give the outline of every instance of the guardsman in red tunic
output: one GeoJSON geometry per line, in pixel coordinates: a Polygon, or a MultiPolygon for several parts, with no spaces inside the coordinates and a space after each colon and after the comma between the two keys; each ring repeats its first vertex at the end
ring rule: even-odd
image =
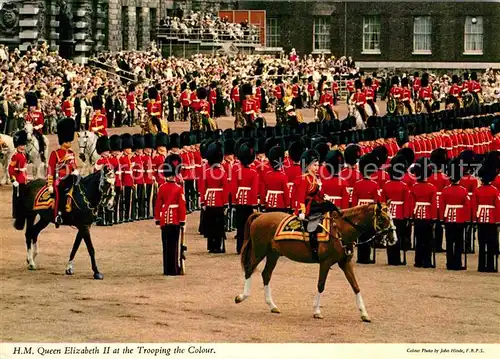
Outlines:
{"type": "Polygon", "coordinates": [[[410,190],[406,184],[401,180],[407,172],[408,165],[404,156],[400,154],[392,158],[388,172],[391,179],[382,186],[381,197],[382,202],[388,203],[392,219],[393,218],[399,243],[393,246],[387,246],[388,265],[397,265],[406,264],[406,255],[404,262],[401,262],[400,251],[407,248],[403,245],[403,241],[406,236],[408,221],[411,216],[412,207],[410,197],[410,190]]]}
{"type": "Polygon", "coordinates": [[[114,170],[115,174],[115,204],[113,218],[113,224],[119,224],[123,222],[123,199],[122,173],[120,167],[120,159],[122,155],[122,143],[120,135],[112,135],[110,138],[110,143],[111,155],[110,162],[114,170]]]}
{"type": "Polygon", "coordinates": [[[155,87],[150,87],[148,90],[148,94],[149,100],[147,106],[147,112],[152,122],[157,128],[159,133],[163,129],[161,128],[162,110],[161,102],[157,102],[158,92],[155,87]]]}
{"type": "Polygon", "coordinates": [[[12,156],[8,168],[8,174],[13,186],[12,207],[12,217],[16,219],[16,208],[18,203],[23,203],[24,193],[27,181],[27,158],[25,152],[25,147],[27,143],[27,133],[23,130],[22,130],[15,133],[13,137],[14,144],[16,151],[12,156]]]}
{"type": "MultiPolygon", "coordinates": [[[[466,189],[470,198],[472,198],[472,195],[479,185],[479,181],[474,174],[476,162],[476,154],[470,150],[466,150],[461,152],[459,156],[462,161],[463,167],[463,173],[459,183],[462,186],[466,189]]],[[[465,249],[469,253],[475,253],[475,236],[474,229],[471,223],[467,223],[465,230],[465,249]]]]}
{"type": "Polygon", "coordinates": [[[232,87],[230,95],[231,103],[232,115],[236,117],[236,113],[240,111],[241,109],[240,105],[239,82],[236,78],[232,83],[232,87]]]}
{"type": "MultiPolygon", "coordinates": [[[[380,200],[380,186],[370,178],[377,169],[377,165],[378,159],[376,155],[372,153],[368,153],[361,157],[359,163],[359,171],[363,177],[354,184],[352,196],[352,207],[376,203],[380,200]]],[[[375,263],[371,259],[371,251],[372,247],[370,243],[366,243],[358,246],[358,256],[357,263],[366,264],[375,263]]],[[[365,233],[359,237],[359,242],[363,243],[369,239],[368,235],[365,233]]]]}
{"type": "Polygon", "coordinates": [[[131,159],[134,182],[134,193],[132,203],[132,220],[145,220],[145,210],[146,206],[145,201],[146,196],[145,195],[146,190],[145,181],[145,168],[143,162],[144,151],[145,143],[143,135],[135,134],[133,136],[134,153],[131,159]]]}
{"type": "Polygon", "coordinates": [[[413,83],[413,87],[412,85],[413,91],[413,98],[414,100],[418,99],[418,95],[421,87],[421,80],[418,72],[415,72],[414,74],[413,83]]]}
{"type": "MultiPolygon", "coordinates": [[[[236,174],[239,170],[240,165],[239,161],[235,159],[235,144],[234,140],[230,137],[232,134],[232,129],[228,129],[224,131],[224,135],[226,139],[224,142],[224,159],[222,163],[222,167],[227,174],[228,181],[230,187],[229,202],[233,204],[235,199],[237,189],[234,186],[236,178],[236,174]]],[[[227,213],[226,220],[226,231],[230,232],[234,231],[235,223],[235,209],[232,205],[227,213]]]]}
{"type": "Polygon", "coordinates": [[[446,103],[446,105],[453,104],[456,108],[460,108],[460,100],[462,93],[462,89],[460,85],[459,87],[459,79],[457,75],[453,75],[452,78],[452,85],[450,88],[448,97],[446,103]]]}
{"type": "Polygon", "coordinates": [[[186,218],[186,203],[183,188],[176,179],[176,176],[179,172],[182,160],[177,154],[170,154],[166,159],[165,163],[162,167],[163,172],[162,176],[166,179],[164,183],[160,185],[155,204],[154,216],[156,224],[161,227],[163,256],[163,275],[181,275],[181,264],[183,253],[187,248],[181,248],[180,238],[181,228],[185,226],[186,218]]]}
{"type": "Polygon", "coordinates": [[[64,118],[57,123],[57,134],[60,147],[52,152],[49,157],[47,172],[47,185],[49,193],[55,194],[54,209],[54,218],[57,229],[63,222],[63,211],[65,210],[66,198],[66,193],[72,183],[68,179],[69,175],[80,176],[77,167],[76,158],[75,154],[71,148],[72,143],[74,139],[75,123],[73,119],[69,118],[64,118]]]}
{"type": "Polygon", "coordinates": [[[135,114],[136,98],[135,91],[135,87],[134,83],[129,85],[129,90],[126,98],[127,106],[128,118],[128,122],[129,126],[134,126],[135,122],[135,118],[134,120],[135,114]]]}
{"type": "Polygon", "coordinates": [[[500,190],[490,184],[498,177],[499,159],[498,154],[488,156],[482,164],[477,174],[481,180],[482,185],[476,189],[473,195],[472,202],[474,205],[472,212],[474,220],[477,224],[478,228],[479,256],[478,261],[478,272],[498,272],[499,235],[498,228],[500,221],[500,190]]]}
{"type": "Polygon", "coordinates": [[[225,219],[224,212],[230,203],[229,200],[230,189],[226,174],[221,164],[223,157],[223,145],[219,142],[214,142],[208,146],[206,153],[208,164],[199,183],[200,187],[201,203],[204,210],[203,223],[203,233],[208,241],[208,247],[209,253],[225,253],[225,219]]]}
{"type": "Polygon", "coordinates": [[[367,115],[364,109],[364,105],[367,103],[366,100],[366,96],[364,92],[363,91],[363,83],[358,78],[355,82],[355,84],[356,92],[352,95],[351,100],[351,101],[355,106],[359,112],[363,120],[365,123],[367,119],[367,115]]]}
{"type": "Polygon", "coordinates": [[[300,164],[300,160],[301,156],[305,149],[301,141],[295,141],[290,144],[288,151],[290,161],[290,165],[284,169],[287,176],[287,181],[289,193],[290,203],[291,208],[296,208],[296,196],[294,195],[294,191],[297,187],[300,181],[302,174],[302,170],[300,164]]]}
{"type": "Polygon", "coordinates": [[[377,100],[377,93],[380,86],[379,82],[377,78],[378,75],[377,72],[373,72],[372,75],[372,82],[371,86],[374,94],[374,102],[378,101],[377,100]]]}
{"type": "MultiPolygon", "coordinates": [[[[438,221],[442,221],[445,219],[439,216],[441,215],[440,207],[440,197],[444,188],[451,184],[451,183],[448,177],[444,172],[449,161],[447,151],[443,148],[439,148],[431,152],[430,160],[435,172],[426,180],[435,186],[437,191],[436,195],[437,211],[438,217],[438,221]]],[[[444,252],[443,245],[443,227],[439,223],[435,225],[434,233],[435,247],[437,252],[444,252]]]]}
{"type": "Polygon", "coordinates": [[[252,87],[250,83],[246,83],[241,86],[241,95],[240,93],[242,112],[245,117],[247,125],[251,125],[255,117],[255,109],[254,102],[252,98],[252,87]]]}
{"type": "Polygon", "coordinates": [[[134,181],[132,164],[132,160],[133,139],[132,135],[128,134],[121,134],[123,155],[120,157],[119,164],[119,169],[121,172],[122,177],[123,193],[123,199],[124,203],[123,208],[124,215],[123,216],[123,220],[125,223],[133,221],[131,210],[133,189],[134,189],[134,181]]]}
{"type": "MultiPolygon", "coordinates": [[[[340,77],[337,75],[336,74],[333,78],[332,84],[331,87],[332,93],[334,100],[334,105],[337,105],[339,98],[339,92],[340,90],[339,85],[340,77]]],[[[374,91],[376,91],[375,89],[374,91]]]]}
{"type": "Polygon", "coordinates": [[[480,84],[477,80],[477,74],[474,70],[474,72],[471,72],[471,80],[469,83],[469,92],[473,95],[478,105],[480,102],[479,94],[483,91],[480,84]]]}
{"type": "Polygon", "coordinates": [[[297,76],[295,76],[292,80],[292,104],[297,110],[297,108],[301,108],[301,102],[302,102],[300,97],[301,95],[300,86],[298,82],[299,80],[297,76]]]}
{"type": "Polygon", "coordinates": [[[401,98],[401,94],[402,90],[400,86],[398,85],[400,84],[398,76],[393,76],[391,80],[391,86],[392,86],[389,91],[389,96],[393,98],[397,101],[399,101],[401,98]]]}
{"type": "Polygon", "coordinates": [[[400,98],[402,102],[407,109],[409,114],[413,114],[412,99],[411,90],[409,86],[409,81],[408,77],[403,77],[401,81],[402,86],[401,91],[401,98],[400,98]]]}
{"type": "Polygon", "coordinates": [[[153,211],[152,209],[154,204],[152,203],[154,190],[154,178],[153,153],[155,146],[155,135],[147,132],[144,136],[145,147],[144,150],[144,155],[142,156],[142,160],[144,171],[144,179],[146,191],[145,202],[145,219],[153,219],[153,211]]]}
{"type": "MultiPolygon", "coordinates": [[[[94,172],[100,171],[104,167],[106,166],[111,169],[114,169],[111,159],[110,151],[111,151],[109,138],[106,136],[102,136],[97,139],[96,146],[96,151],[100,156],[96,163],[94,167],[94,172]]],[[[98,217],[96,221],[96,226],[111,226],[113,221],[113,212],[108,210],[104,208],[99,208],[98,213],[98,217]]]]}
{"type": "Polygon", "coordinates": [[[369,76],[365,80],[365,87],[364,91],[366,102],[368,103],[372,110],[373,115],[378,115],[378,113],[375,104],[375,94],[374,90],[372,86],[373,85],[372,80],[369,76]]]}
{"type": "Polygon", "coordinates": [[[308,95],[308,99],[309,107],[312,109],[315,104],[315,99],[316,87],[312,76],[311,75],[308,79],[307,91],[308,95]]]}
{"type": "Polygon", "coordinates": [[[195,166],[194,161],[191,141],[192,141],[190,132],[182,132],[180,136],[180,146],[183,148],[180,152],[180,156],[182,160],[181,172],[181,176],[183,180],[184,184],[184,189],[186,197],[187,208],[188,214],[194,211],[195,203],[195,198],[196,194],[194,180],[195,182],[195,166]]]}
{"type": "Polygon", "coordinates": [[[431,108],[431,104],[433,97],[432,89],[429,85],[429,80],[427,76],[423,76],[421,80],[421,88],[419,92],[419,98],[425,106],[427,113],[431,113],[432,112],[431,108]]]}
{"type": "Polygon", "coordinates": [[[433,235],[432,226],[437,217],[437,208],[436,199],[437,191],[434,186],[426,181],[431,172],[430,163],[429,159],[423,157],[417,160],[412,170],[412,172],[416,178],[417,182],[411,189],[411,202],[413,210],[415,245],[415,267],[432,268],[432,245],[431,240],[433,235]]]}
{"type": "Polygon", "coordinates": [[[357,144],[350,144],[345,148],[344,153],[345,167],[340,171],[339,176],[344,179],[347,183],[347,190],[349,194],[349,207],[355,206],[353,203],[352,194],[355,183],[356,183],[363,178],[357,167],[358,160],[360,159],[362,152],[361,147],[357,144]]]}
{"type": "Polygon", "coordinates": [[[333,111],[334,107],[334,98],[331,91],[331,87],[329,82],[325,82],[323,88],[323,93],[321,94],[320,101],[321,106],[323,106],[326,110],[330,116],[331,120],[335,118],[335,115],[333,111]]]}
{"type": "Polygon", "coordinates": [[[198,111],[199,109],[199,104],[200,100],[197,95],[197,88],[195,80],[189,83],[190,93],[190,106],[191,112],[198,111]]]}
{"type": "Polygon", "coordinates": [[[210,85],[210,90],[208,96],[208,101],[210,104],[210,116],[211,118],[215,118],[215,107],[217,99],[217,95],[216,90],[217,85],[215,81],[212,81],[210,85]]]}
{"type": "Polygon", "coordinates": [[[187,84],[188,83],[185,82],[181,83],[181,94],[179,98],[179,103],[181,104],[182,108],[183,117],[183,121],[186,122],[188,121],[189,112],[190,104],[190,92],[187,88],[187,84]]]}
{"type": "Polygon", "coordinates": [[[165,181],[164,173],[163,168],[164,164],[167,154],[167,147],[169,144],[169,136],[162,132],[161,132],[156,135],[155,147],[156,151],[156,155],[152,158],[153,166],[153,172],[156,185],[158,190],[160,185],[164,183],[165,181]]]}
{"type": "Polygon", "coordinates": [[[382,188],[385,183],[390,180],[389,174],[386,171],[384,167],[387,161],[388,157],[388,151],[386,147],[382,145],[373,148],[372,152],[377,158],[376,164],[378,169],[372,174],[370,178],[379,184],[379,188],[382,188]]]}
{"type": "Polygon", "coordinates": [[[73,107],[71,99],[71,92],[70,88],[66,88],[63,93],[63,102],[61,106],[61,109],[65,117],[68,117],[73,118],[74,110],[73,112],[73,107]]]}
{"type": "Polygon", "coordinates": [[[451,161],[448,168],[451,184],[444,189],[440,197],[440,216],[444,218],[446,233],[446,247],[447,269],[452,270],[463,270],[467,267],[463,267],[461,258],[464,247],[465,228],[466,224],[471,222],[472,209],[473,209],[467,189],[459,184],[463,171],[459,158],[457,157],[451,161]]]}
{"type": "Polygon", "coordinates": [[[273,90],[274,97],[275,97],[279,106],[284,106],[284,103],[285,91],[282,80],[279,77],[276,81],[276,85],[273,90]]]}
{"type": "Polygon", "coordinates": [[[352,74],[348,74],[348,79],[346,83],[346,88],[348,92],[347,99],[349,105],[350,101],[350,100],[355,91],[354,77],[352,74]]]}
{"type": "Polygon", "coordinates": [[[232,180],[235,193],[235,198],[232,204],[235,206],[236,227],[237,229],[236,237],[237,243],[236,249],[238,254],[239,254],[243,245],[245,224],[248,218],[258,206],[259,180],[259,175],[255,169],[251,167],[251,165],[255,158],[255,151],[248,143],[244,143],[239,147],[238,158],[241,164],[239,167],[232,180]]]}
{"type": "Polygon", "coordinates": [[[290,208],[290,194],[288,186],[288,178],[284,171],[283,166],[285,155],[283,148],[276,146],[269,151],[269,159],[272,170],[268,172],[261,177],[260,190],[260,203],[266,212],[287,212],[290,208]]]}
{"type": "Polygon", "coordinates": [[[107,136],[107,119],[105,114],[101,112],[102,108],[102,104],[100,99],[97,95],[92,98],[92,103],[94,111],[93,116],[91,120],[89,125],[89,129],[99,137],[103,136],[107,136]]]}
{"type": "Polygon", "coordinates": [[[45,162],[45,141],[43,136],[44,118],[43,114],[38,108],[38,98],[36,94],[32,92],[26,93],[26,100],[28,108],[28,112],[25,118],[25,122],[32,123],[33,127],[33,135],[37,138],[39,147],[39,151],[41,158],[42,162],[45,162]]]}
{"type": "Polygon", "coordinates": [[[349,206],[349,194],[347,190],[348,183],[346,180],[339,176],[339,174],[344,163],[344,159],[342,154],[339,150],[334,150],[327,153],[325,160],[325,168],[328,173],[328,176],[322,178],[322,188],[325,200],[329,201],[336,205],[340,209],[347,209],[349,206]]]}

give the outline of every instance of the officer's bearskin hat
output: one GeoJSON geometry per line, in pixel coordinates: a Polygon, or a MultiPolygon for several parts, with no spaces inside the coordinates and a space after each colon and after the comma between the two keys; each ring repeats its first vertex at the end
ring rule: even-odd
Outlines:
{"type": "Polygon", "coordinates": [[[121,151],[122,149],[122,140],[120,136],[121,135],[112,135],[109,140],[110,144],[110,147],[111,151],[121,151]]]}
{"type": "Polygon", "coordinates": [[[468,170],[472,169],[472,168],[476,162],[476,156],[473,150],[465,150],[460,153],[459,157],[462,162],[464,169],[468,170]]]}
{"type": "Polygon", "coordinates": [[[414,166],[412,167],[411,171],[418,181],[425,181],[432,173],[432,169],[430,165],[430,161],[427,157],[422,157],[416,161],[414,166]]]}
{"type": "Polygon", "coordinates": [[[214,81],[212,81],[209,86],[210,88],[215,89],[217,87],[217,83],[214,81]]]}
{"type": "Polygon", "coordinates": [[[178,175],[180,172],[181,167],[182,163],[182,158],[177,154],[171,154],[166,157],[163,168],[165,178],[166,177],[170,177],[178,175]]]}
{"type": "Polygon", "coordinates": [[[301,164],[302,168],[302,172],[306,172],[308,167],[313,163],[317,161],[319,162],[319,157],[320,157],[316,150],[312,149],[309,149],[303,153],[300,159],[301,164]]]}
{"type": "Polygon", "coordinates": [[[474,70],[472,73],[471,71],[470,78],[471,80],[476,81],[477,81],[477,74],[474,70]]]}
{"type": "Polygon", "coordinates": [[[251,84],[249,83],[245,83],[241,85],[240,95],[247,96],[252,94],[253,90],[253,88],[251,84]]]}
{"type": "Polygon", "coordinates": [[[457,75],[456,74],[452,76],[452,83],[457,84],[459,83],[459,79],[457,75]]]}
{"type": "Polygon", "coordinates": [[[100,155],[105,152],[107,152],[111,151],[110,142],[110,138],[109,140],[108,136],[102,136],[98,138],[96,142],[96,152],[100,155]]]}
{"type": "Polygon", "coordinates": [[[258,137],[260,138],[251,139],[247,139],[250,140],[247,142],[252,143],[255,149],[256,154],[263,154],[266,152],[265,149],[266,138],[262,137],[258,137]]]}
{"type": "Polygon", "coordinates": [[[359,145],[355,144],[349,144],[345,149],[344,154],[344,158],[346,163],[352,166],[353,166],[357,163],[360,158],[362,153],[361,148],[359,145]]]}
{"type": "Polygon", "coordinates": [[[325,165],[328,171],[331,175],[335,175],[339,173],[341,170],[344,163],[344,158],[341,151],[337,150],[333,150],[328,152],[325,158],[325,165]]]}
{"type": "Polygon", "coordinates": [[[283,162],[285,157],[285,152],[283,148],[276,146],[271,149],[268,157],[271,167],[276,171],[280,170],[283,166],[283,162]]]}
{"type": "Polygon", "coordinates": [[[181,91],[185,91],[187,88],[187,84],[186,82],[182,82],[180,87],[181,91]]]}
{"type": "Polygon", "coordinates": [[[144,136],[144,148],[152,149],[155,148],[155,135],[151,133],[146,133],[144,136]]]}
{"type": "Polygon", "coordinates": [[[234,155],[234,151],[235,141],[232,139],[226,139],[224,142],[224,154],[227,155],[234,155]]]}
{"type": "Polygon", "coordinates": [[[196,92],[197,94],[197,98],[201,100],[203,100],[207,98],[208,92],[207,94],[207,89],[204,87],[199,87],[196,92]]]}
{"type": "Polygon", "coordinates": [[[408,166],[408,167],[412,165],[415,159],[415,154],[413,150],[411,148],[405,147],[406,148],[402,148],[398,151],[397,155],[400,155],[404,157],[408,166]]]}
{"type": "Polygon", "coordinates": [[[151,100],[156,100],[158,95],[158,92],[156,88],[152,86],[148,88],[148,98],[151,100]]]}
{"type": "Polygon", "coordinates": [[[103,107],[102,100],[101,98],[97,96],[93,96],[92,99],[92,106],[94,110],[101,110],[103,107]]]}
{"type": "Polygon", "coordinates": [[[61,145],[66,142],[71,142],[74,140],[75,126],[75,121],[71,118],[62,118],[57,124],[57,133],[59,144],[60,145],[61,145]]]}
{"type": "Polygon", "coordinates": [[[310,135],[316,135],[318,132],[318,123],[316,122],[311,122],[307,124],[307,133],[310,135]]]}
{"type": "Polygon", "coordinates": [[[255,158],[255,151],[251,144],[245,141],[243,141],[243,142],[239,147],[237,156],[239,160],[243,166],[247,167],[254,162],[255,158]]]}
{"type": "Polygon", "coordinates": [[[25,146],[27,143],[27,132],[24,130],[20,130],[15,133],[13,137],[14,147],[23,146],[25,146]]]}
{"type": "Polygon", "coordinates": [[[34,107],[38,106],[38,98],[35,92],[28,92],[25,97],[26,98],[26,102],[28,107],[34,107]]]}
{"type": "Polygon", "coordinates": [[[66,88],[63,92],[63,98],[65,98],[65,99],[70,97],[71,95],[71,90],[68,88],[66,88]]]}
{"type": "Polygon", "coordinates": [[[372,85],[372,78],[368,77],[365,80],[365,86],[367,87],[371,87],[372,85]]]}
{"type": "Polygon", "coordinates": [[[189,84],[189,87],[191,91],[195,91],[197,88],[196,82],[195,81],[191,81],[189,84]]]}
{"type": "Polygon", "coordinates": [[[295,141],[291,143],[288,149],[288,153],[291,160],[296,163],[300,161],[302,154],[305,150],[304,144],[300,139],[299,141],[295,141]]]}
{"type": "Polygon", "coordinates": [[[230,128],[226,129],[225,129],[223,133],[224,139],[234,139],[234,137],[233,130],[230,128]]]}
{"type": "Polygon", "coordinates": [[[429,83],[429,81],[428,77],[426,77],[422,76],[421,81],[421,87],[427,87],[429,83]]]}
{"type": "Polygon", "coordinates": [[[408,166],[407,160],[406,159],[403,155],[399,154],[398,154],[392,158],[390,162],[390,165],[387,171],[389,175],[392,180],[401,180],[404,176],[407,170],[408,166]]]}
{"type": "Polygon", "coordinates": [[[355,82],[355,89],[361,89],[363,88],[363,84],[361,80],[359,79],[358,78],[355,82]]]}
{"type": "Polygon", "coordinates": [[[399,77],[397,76],[393,76],[391,80],[391,85],[399,85],[399,77]]]}
{"type": "Polygon", "coordinates": [[[135,134],[131,137],[133,137],[133,150],[142,149],[146,148],[145,147],[145,145],[144,136],[140,134],[135,134]]]}
{"type": "Polygon", "coordinates": [[[386,147],[382,145],[375,147],[372,151],[373,154],[377,157],[377,161],[376,163],[378,167],[380,167],[385,164],[388,158],[388,151],[386,147]]]}
{"type": "Polygon", "coordinates": [[[261,86],[262,82],[261,79],[257,79],[256,81],[256,85],[257,87],[261,86]]]}
{"type": "Polygon", "coordinates": [[[180,141],[180,147],[189,146],[191,145],[191,136],[190,132],[185,131],[180,134],[180,138],[179,143],[180,141]]]}
{"type": "Polygon", "coordinates": [[[460,157],[460,156],[454,158],[449,162],[447,170],[447,174],[451,182],[454,183],[458,182],[463,177],[464,173],[464,167],[463,162],[460,157]]]}
{"type": "Polygon", "coordinates": [[[237,79],[235,79],[232,81],[232,85],[233,87],[238,85],[239,84],[239,80],[237,79]]]}
{"type": "Polygon", "coordinates": [[[128,89],[130,93],[131,92],[135,91],[135,84],[130,84],[128,89]]]}
{"type": "Polygon", "coordinates": [[[222,162],[224,153],[223,152],[223,147],[221,143],[222,142],[216,141],[218,142],[214,142],[209,145],[206,153],[207,157],[207,160],[210,166],[214,165],[215,164],[219,164],[222,162]]]}
{"type": "Polygon", "coordinates": [[[207,151],[208,148],[211,143],[213,143],[213,140],[209,139],[206,139],[202,141],[200,145],[200,154],[203,159],[206,159],[207,151]]]}
{"type": "Polygon", "coordinates": [[[480,167],[477,173],[483,184],[488,184],[494,181],[498,173],[500,166],[500,151],[492,151],[487,154],[480,167]]]}
{"type": "Polygon", "coordinates": [[[169,135],[169,139],[167,149],[172,150],[170,149],[176,148],[180,148],[181,146],[180,139],[180,135],[176,133],[173,133],[169,135]]]}
{"type": "Polygon", "coordinates": [[[323,141],[323,142],[318,143],[314,148],[318,153],[319,155],[319,159],[320,163],[323,163],[325,160],[327,155],[330,150],[330,149],[327,143],[323,141]]]}
{"type": "Polygon", "coordinates": [[[379,161],[378,157],[374,154],[373,153],[369,153],[362,156],[359,161],[359,170],[361,174],[365,177],[369,177],[378,170],[377,162],[379,161]]]}
{"type": "Polygon", "coordinates": [[[254,137],[254,128],[250,126],[245,126],[243,129],[243,137],[245,138],[249,138],[249,139],[254,137]]]}
{"type": "Polygon", "coordinates": [[[168,147],[169,141],[169,135],[163,132],[160,132],[156,134],[155,142],[155,148],[162,147],[168,147]]]}
{"type": "Polygon", "coordinates": [[[401,80],[401,84],[404,88],[405,87],[409,85],[409,81],[408,77],[403,77],[401,80]]]}
{"type": "Polygon", "coordinates": [[[213,131],[209,130],[208,130],[204,132],[204,139],[212,139],[213,141],[213,131]]]}
{"type": "Polygon", "coordinates": [[[122,143],[122,149],[131,149],[134,147],[133,138],[131,134],[126,133],[121,135],[122,143]]]}
{"type": "Polygon", "coordinates": [[[469,80],[469,73],[468,72],[464,72],[463,77],[465,81],[468,80],[469,80]]]}
{"type": "Polygon", "coordinates": [[[431,163],[439,169],[444,169],[448,163],[449,159],[448,158],[448,153],[446,149],[442,148],[437,148],[431,152],[430,159],[431,163]]]}

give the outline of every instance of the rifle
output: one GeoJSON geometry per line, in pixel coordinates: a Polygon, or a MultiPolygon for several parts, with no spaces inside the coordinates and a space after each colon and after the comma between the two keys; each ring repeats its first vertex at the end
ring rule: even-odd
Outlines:
{"type": "Polygon", "coordinates": [[[185,244],[185,227],[181,225],[180,230],[180,237],[179,254],[180,274],[185,276],[185,259],[186,259],[185,255],[185,251],[187,251],[187,248],[185,244]]]}

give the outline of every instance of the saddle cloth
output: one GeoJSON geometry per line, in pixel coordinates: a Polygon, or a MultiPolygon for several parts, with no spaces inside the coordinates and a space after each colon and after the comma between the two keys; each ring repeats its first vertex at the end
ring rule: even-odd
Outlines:
{"type": "MultiPolygon", "coordinates": [[[[306,230],[307,226],[307,223],[301,223],[297,216],[293,215],[289,215],[282,220],[277,229],[274,238],[276,240],[288,240],[309,241],[309,235],[306,230]]],[[[327,231],[323,230],[319,225],[318,230],[319,232],[317,236],[319,242],[329,242],[329,234],[326,232],[330,232],[330,217],[327,215],[325,215],[321,224],[327,231]]]]}
{"type": "MultiPolygon", "coordinates": [[[[37,193],[35,197],[33,209],[35,210],[39,210],[54,209],[55,199],[52,195],[48,190],[48,186],[44,185],[37,193]]],[[[66,213],[71,212],[72,208],[72,198],[73,188],[72,186],[68,193],[66,194],[67,198],[65,209],[66,213]]]]}

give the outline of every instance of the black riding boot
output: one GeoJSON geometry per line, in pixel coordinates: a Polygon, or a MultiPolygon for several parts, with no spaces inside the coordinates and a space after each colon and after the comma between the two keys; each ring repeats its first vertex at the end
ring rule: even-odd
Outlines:
{"type": "Polygon", "coordinates": [[[319,245],[317,235],[317,231],[315,231],[309,233],[310,244],[312,255],[312,257],[313,261],[318,262],[319,262],[319,258],[318,247],[319,245]]]}

